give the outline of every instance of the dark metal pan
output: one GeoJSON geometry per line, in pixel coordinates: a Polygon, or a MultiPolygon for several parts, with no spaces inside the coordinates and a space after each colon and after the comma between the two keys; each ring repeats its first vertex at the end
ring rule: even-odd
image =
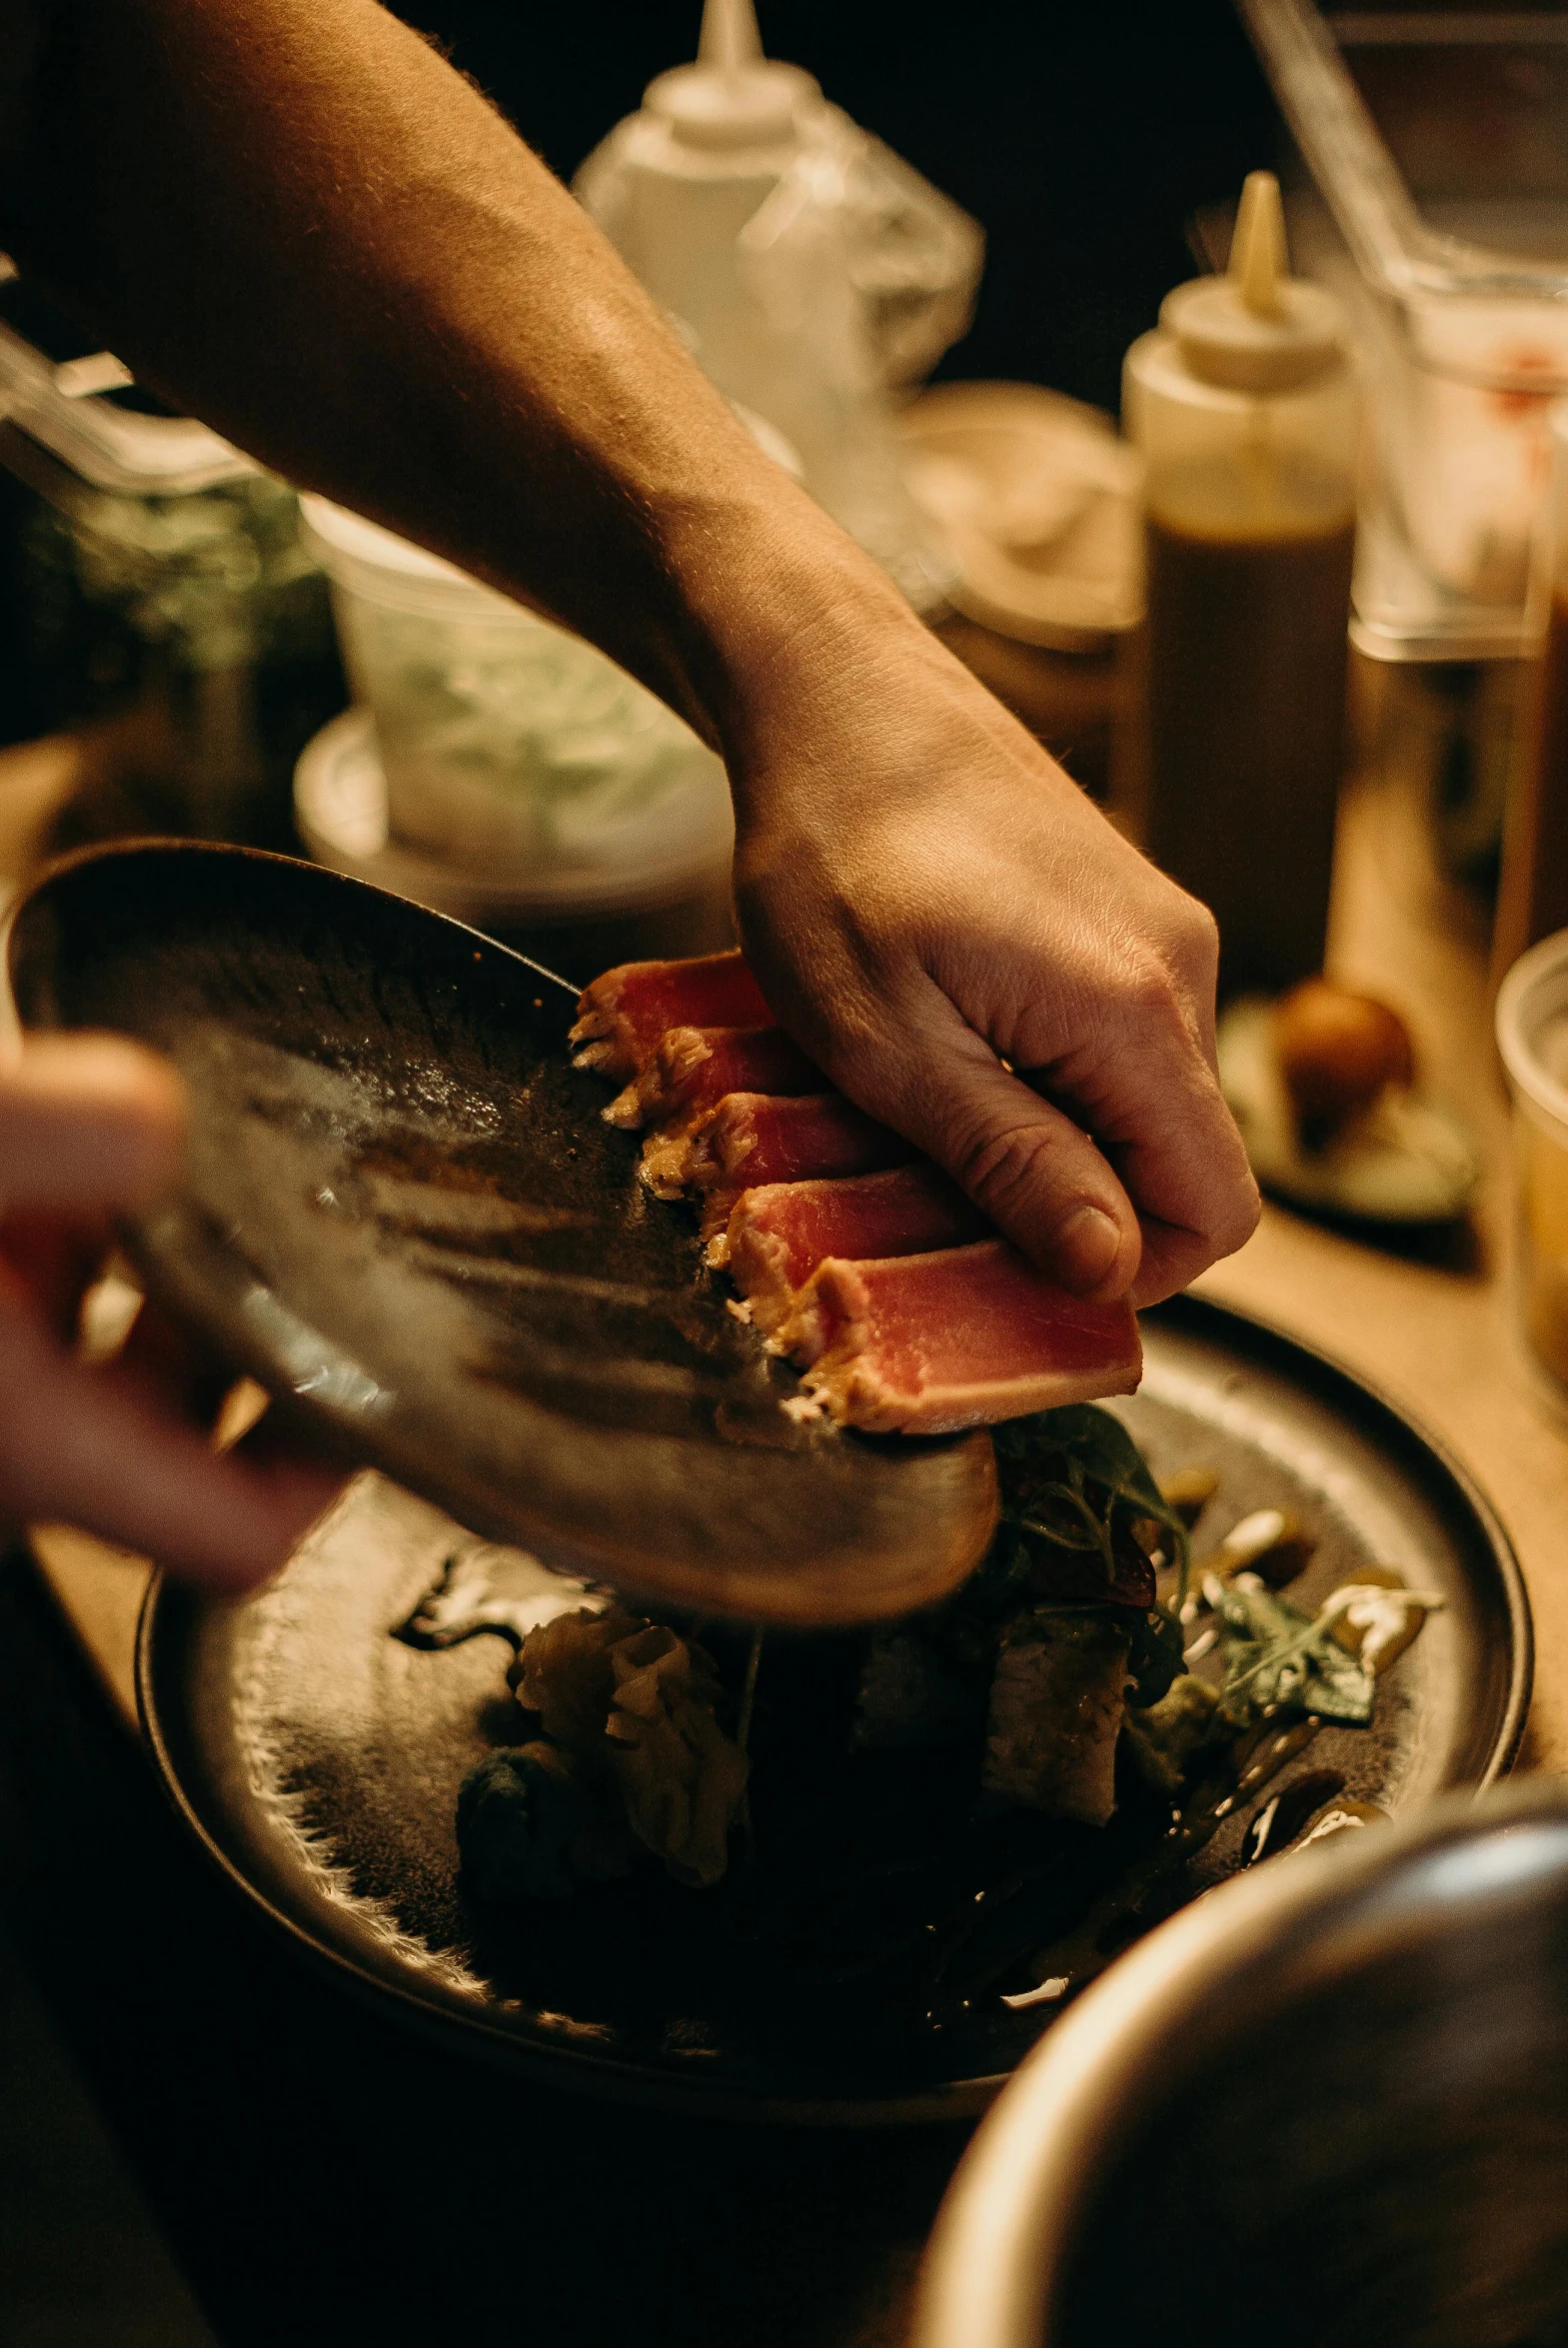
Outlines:
{"type": "Polygon", "coordinates": [[[548,972],[448,919],[320,868],[239,848],[141,842],[88,852],[47,874],[15,914],[8,967],[21,1020],[33,1028],[118,1030],[164,1051],[182,1071],[193,1103],[189,1175],[179,1195],[132,1221],[125,1238],[152,1293],[355,1460],[376,1465],[487,1536],[528,1547],[554,1565],[666,1601],[757,1620],[828,1622],[887,1617],[946,1593],[978,1560],[995,1520],[994,1461],[988,1437],[880,1441],[794,1423],[778,1407],[796,1381],[727,1307],[687,1212],[651,1201],[636,1178],[636,1141],[602,1123],[603,1083],[569,1066],[573,991],[548,972]]]}

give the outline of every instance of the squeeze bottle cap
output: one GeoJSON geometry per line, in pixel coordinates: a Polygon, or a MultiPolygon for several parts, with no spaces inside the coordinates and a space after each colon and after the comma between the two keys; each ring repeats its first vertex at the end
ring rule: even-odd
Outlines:
{"type": "Polygon", "coordinates": [[[794,141],[800,104],[820,95],[815,80],[799,68],[765,58],[752,0],[706,0],[697,62],[659,75],[645,93],[645,107],[667,124],[674,137],[685,145],[716,150],[775,147],[794,141]]]}
{"type": "Polygon", "coordinates": [[[1342,304],[1324,288],[1290,276],[1279,186],[1272,172],[1251,172],[1244,183],[1226,276],[1196,279],[1174,289],[1161,305],[1160,324],[1175,336],[1190,372],[1217,386],[1248,392],[1282,392],[1304,386],[1336,364],[1345,346],[1346,326],[1342,304]]]}

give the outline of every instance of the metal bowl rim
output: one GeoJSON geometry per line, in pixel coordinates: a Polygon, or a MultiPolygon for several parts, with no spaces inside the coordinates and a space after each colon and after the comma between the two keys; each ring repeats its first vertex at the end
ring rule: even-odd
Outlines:
{"type": "Polygon", "coordinates": [[[1450,1792],[1413,1817],[1300,1864],[1269,1867],[1229,1879],[1157,1927],[1096,1982],[1024,2059],[973,2140],[944,2198],[925,2253],[910,2348],[1049,2348],[1042,2325],[1075,2243],[1077,2228],[1121,2122],[1145,2109],[1161,2051],[1221,2002],[1223,1992],[1287,1950],[1298,1961],[1335,1932],[1371,1923],[1369,1895],[1433,1851],[1538,1821],[1568,1825],[1568,1789],[1554,1780],[1536,1779],[1479,1793],[1450,1792]]]}

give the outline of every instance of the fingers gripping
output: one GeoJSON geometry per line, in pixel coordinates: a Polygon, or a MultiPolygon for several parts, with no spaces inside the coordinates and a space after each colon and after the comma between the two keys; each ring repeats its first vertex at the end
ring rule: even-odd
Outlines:
{"type": "Polygon", "coordinates": [[[1142,1250],[1138,1222],[1121,1183],[1092,1142],[1071,1120],[998,1067],[994,1078],[976,1074],[941,1103],[923,1146],[948,1171],[1003,1233],[1066,1288],[1091,1298],[1110,1299],[1126,1294],[1136,1275],[1142,1250]]]}
{"type": "Polygon", "coordinates": [[[834,1072],[846,1091],[916,1145],[952,1175],[1005,1235],[1052,1277],[1075,1293],[1106,1301],[1128,1293],[1137,1275],[1142,1245],[1137,1217],[1121,1180],[1092,1140],[1066,1115],[1010,1073],[943,998],[936,998],[928,1019],[883,1042],[859,1069],[834,1072]]]}

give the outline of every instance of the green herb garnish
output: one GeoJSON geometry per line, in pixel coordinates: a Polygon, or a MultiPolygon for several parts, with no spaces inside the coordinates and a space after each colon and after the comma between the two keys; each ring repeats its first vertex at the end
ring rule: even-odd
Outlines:
{"type": "Polygon", "coordinates": [[[1182,1632],[1178,1617],[1190,1567],[1187,1530],[1178,1513],[1165,1501],[1129,1432],[1111,1413],[1092,1405],[1072,1405],[1011,1420],[993,1429],[1001,1486],[1001,1516],[990,1554],[958,1598],[956,1627],[980,1638],[1023,1603],[1105,1615],[1130,1634],[1128,1702],[1140,1708],[1159,1700],[1182,1669],[1182,1632]],[[1135,1528],[1152,1518],[1169,1533],[1179,1584],[1173,1605],[1128,1603],[1128,1569],[1142,1577],[1148,1568],[1135,1528]],[[1058,1594],[1062,1551],[1094,1566],[1082,1593],[1058,1594]]]}
{"type": "Polygon", "coordinates": [[[1225,1646],[1225,1672],[1220,1695],[1221,1717],[1238,1730],[1256,1723],[1272,1708],[1284,1707],[1349,1724],[1365,1725],[1372,1716],[1374,1686],[1370,1673],[1333,1638],[1331,1623],[1305,1613],[1248,1574],[1226,1583],[1210,1575],[1204,1591],[1219,1621],[1225,1646]]]}

